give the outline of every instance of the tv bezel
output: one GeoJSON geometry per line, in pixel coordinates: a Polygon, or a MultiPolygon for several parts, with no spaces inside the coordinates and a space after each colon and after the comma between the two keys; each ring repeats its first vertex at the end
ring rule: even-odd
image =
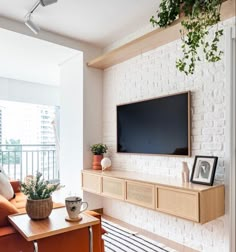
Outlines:
{"type": "Polygon", "coordinates": [[[127,103],[117,104],[116,107],[116,152],[117,154],[134,155],[153,155],[157,156],[176,157],[191,157],[191,91],[183,91],[185,92],[181,92],[165,95],[156,97],[148,99],[145,99],[137,101],[127,103]],[[143,153],[125,152],[118,152],[118,117],[117,108],[120,106],[143,102],[148,101],[164,98],[172,96],[180,95],[183,94],[187,94],[188,100],[188,155],[163,154],[147,153],[143,153]]]}

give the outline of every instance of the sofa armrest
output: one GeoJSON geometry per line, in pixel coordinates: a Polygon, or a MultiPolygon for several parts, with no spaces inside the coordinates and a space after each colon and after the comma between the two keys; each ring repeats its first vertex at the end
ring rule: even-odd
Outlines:
{"type": "Polygon", "coordinates": [[[2,226],[4,227],[0,227],[0,238],[4,236],[10,235],[16,233],[16,230],[11,226],[2,226]]]}
{"type": "Polygon", "coordinates": [[[14,193],[20,192],[20,181],[16,180],[11,180],[10,182],[12,187],[14,191],[14,193]]]}

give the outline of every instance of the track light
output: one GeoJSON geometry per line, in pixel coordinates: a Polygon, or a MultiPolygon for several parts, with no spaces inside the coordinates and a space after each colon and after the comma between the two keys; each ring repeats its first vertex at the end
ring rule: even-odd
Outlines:
{"type": "Polygon", "coordinates": [[[40,27],[33,23],[31,19],[31,15],[28,15],[25,20],[25,24],[30,30],[36,34],[38,34],[40,30],[40,27]]]}
{"type": "Polygon", "coordinates": [[[40,0],[40,2],[42,6],[46,6],[57,2],[57,0],[40,0]]]}
{"type": "Polygon", "coordinates": [[[40,30],[40,27],[32,22],[31,17],[32,13],[37,9],[40,4],[44,7],[57,2],[59,0],[38,0],[33,6],[27,14],[26,13],[25,20],[25,25],[29,28],[36,34],[38,34],[40,30]]]}

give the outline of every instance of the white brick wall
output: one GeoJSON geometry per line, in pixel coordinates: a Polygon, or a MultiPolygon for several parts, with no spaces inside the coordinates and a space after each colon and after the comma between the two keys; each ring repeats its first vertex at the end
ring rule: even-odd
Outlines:
{"type": "MultiPolygon", "coordinates": [[[[138,56],[108,69],[104,71],[103,106],[103,142],[109,146],[109,154],[112,160],[113,169],[119,169],[159,175],[169,176],[180,179],[182,165],[182,161],[186,161],[191,169],[195,155],[215,155],[219,157],[219,161],[216,173],[216,179],[223,180],[225,169],[225,141],[226,123],[225,119],[226,113],[226,92],[225,65],[223,60],[215,64],[210,64],[203,62],[197,66],[196,73],[192,76],[187,77],[175,68],[175,61],[176,57],[180,56],[180,41],[176,41],[169,44],[138,56]],[[159,156],[116,154],[116,105],[160,96],[184,91],[191,90],[192,97],[192,158],[185,158],[165,157],[159,156]]],[[[226,225],[226,218],[222,217],[203,225],[197,224],[150,210],[139,207],[124,202],[103,198],[104,213],[157,234],[199,250],[207,252],[227,252],[227,238],[224,231],[228,228],[226,225]]],[[[223,26],[225,27],[233,23],[235,19],[231,19],[224,22],[223,26]]],[[[224,50],[224,37],[221,42],[221,46],[224,50]]]]}

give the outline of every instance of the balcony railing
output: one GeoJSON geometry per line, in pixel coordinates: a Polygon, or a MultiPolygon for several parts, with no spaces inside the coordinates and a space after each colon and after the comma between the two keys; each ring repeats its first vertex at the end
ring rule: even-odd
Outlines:
{"type": "Polygon", "coordinates": [[[17,179],[22,181],[28,175],[35,175],[37,171],[42,173],[44,179],[51,181],[55,181],[59,180],[59,174],[57,154],[56,145],[46,144],[48,145],[0,145],[0,164],[9,177],[13,179],[17,179]]]}

